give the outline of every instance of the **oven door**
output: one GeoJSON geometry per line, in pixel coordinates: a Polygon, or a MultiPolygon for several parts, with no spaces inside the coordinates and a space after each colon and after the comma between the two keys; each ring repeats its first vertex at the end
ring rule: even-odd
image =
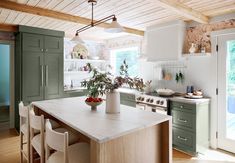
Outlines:
{"type": "Polygon", "coordinates": [[[146,106],[148,105],[141,103],[136,102],[138,103],[136,103],[136,108],[142,110],[146,110],[146,106]]]}
{"type": "Polygon", "coordinates": [[[158,113],[166,115],[169,114],[167,112],[167,108],[161,107],[152,107],[152,111],[158,113]]]}

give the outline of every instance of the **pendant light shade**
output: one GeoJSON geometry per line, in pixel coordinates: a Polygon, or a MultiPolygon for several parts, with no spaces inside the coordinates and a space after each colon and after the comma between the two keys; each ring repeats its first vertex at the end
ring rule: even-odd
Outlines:
{"type": "Polygon", "coordinates": [[[80,38],[78,33],[76,33],[76,35],[70,40],[77,43],[84,43],[84,41],[80,38]]]}
{"type": "Polygon", "coordinates": [[[114,17],[112,22],[109,26],[108,28],[104,29],[105,32],[114,33],[119,33],[124,31],[124,28],[117,22],[117,18],[115,17],[114,17]]]}
{"type": "Polygon", "coordinates": [[[114,33],[119,33],[124,31],[124,29],[117,21],[117,19],[115,15],[113,14],[104,18],[101,19],[97,21],[94,21],[94,5],[98,4],[97,3],[97,0],[88,0],[88,3],[90,3],[92,8],[91,17],[91,23],[85,26],[84,26],[76,31],[76,35],[72,40],[72,41],[83,42],[78,36],[79,33],[89,29],[93,27],[97,26],[108,21],[112,20],[112,23],[110,24],[109,25],[106,29],[104,29],[105,32],[114,33]]]}

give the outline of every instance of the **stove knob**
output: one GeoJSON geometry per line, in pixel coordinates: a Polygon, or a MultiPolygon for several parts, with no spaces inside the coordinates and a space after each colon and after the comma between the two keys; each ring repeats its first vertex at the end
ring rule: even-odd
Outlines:
{"type": "Polygon", "coordinates": [[[150,103],[153,103],[154,100],[152,99],[151,98],[150,103]]]}
{"type": "Polygon", "coordinates": [[[163,105],[164,103],[164,101],[162,101],[161,100],[160,105],[163,105]]]}
{"type": "Polygon", "coordinates": [[[150,102],[150,101],[149,97],[146,101],[146,102],[150,102]]]}
{"type": "Polygon", "coordinates": [[[139,97],[138,96],[137,101],[140,101],[141,99],[141,97],[139,97]]]}
{"type": "Polygon", "coordinates": [[[157,100],[156,103],[159,104],[160,104],[160,100],[157,100]]]}
{"type": "Polygon", "coordinates": [[[141,101],[145,101],[143,100],[146,98],[142,97],[141,101]]]}

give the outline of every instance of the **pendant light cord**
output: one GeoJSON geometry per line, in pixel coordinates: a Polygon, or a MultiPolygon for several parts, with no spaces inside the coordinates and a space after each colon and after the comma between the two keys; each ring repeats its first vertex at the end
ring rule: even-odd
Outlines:
{"type": "Polygon", "coordinates": [[[92,13],[91,26],[94,27],[94,21],[93,23],[94,17],[94,12],[93,11],[94,5],[92,1],[92,13]]]}

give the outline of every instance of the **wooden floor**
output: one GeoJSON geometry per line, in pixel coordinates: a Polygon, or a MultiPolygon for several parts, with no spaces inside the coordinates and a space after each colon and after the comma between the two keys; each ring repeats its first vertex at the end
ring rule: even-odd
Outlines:
{"type": "Polygon", "coordinates": [[[3,131],[0,131],[0,163],[19,163],[20,158],[19,149],[19,140],[20,140],[18,135],[15,130],[7,130],[3,131]]]}
{"type": "MultiPolygon", "coordinates": [[[[206,155],[200,155],[197,157],[193,157],[178,151],[174,150],[173,153],[173,163],[235,163],[235,155],[223,151],[217,150],[207,150],[209,151],[204,154],[206,155]]],[[[0,163],[19,163],[20,158],[19,149],[19,137],[15,130],[11,129],[11,130],[0,131],[0,163]]]]}

